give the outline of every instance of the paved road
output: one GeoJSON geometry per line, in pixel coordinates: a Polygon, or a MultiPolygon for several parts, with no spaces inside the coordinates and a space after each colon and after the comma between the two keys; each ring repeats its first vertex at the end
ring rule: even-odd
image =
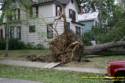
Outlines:
{"type": "Polygon", "coordinates": [[[43,82],[38,82],[32,81],[22,80],[10,79],[4,78],[0,78],[0,83],[41,83],[43,82]]]}
{"type": "MultiPolygon", "coordinates": [[[[47,65],[51,63],[34,62],[27,61],[23,61],[9,60],[0,60],[0,64],[8,65],[21,66],[27,67],[40,68],[47,68],[47,65]]],[[[85,73],[83,72],[88,73],[94,73],[105,74],[106,73],[106,69],[92,68],[84,68],[80,67],[82,68],[78,67],[56,67],[53,69],[65,71],[70,71],[81,72],[85,73]]]]}

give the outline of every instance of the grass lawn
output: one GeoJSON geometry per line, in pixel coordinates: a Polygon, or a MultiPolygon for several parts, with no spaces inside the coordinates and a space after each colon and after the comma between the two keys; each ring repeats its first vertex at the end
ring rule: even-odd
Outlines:
{"type": "Polygon", "coordinates": [[[68,66],[75,67],[73,66],[78,67],[87,67],[92,68],[90,67],[99,68],[106,68],[108,63],[109,62],[114,61],[125,60],[125,55],[110,55],[112,56],[106,55],[108,56],[102,56],[89,58],[86,58],[91,61],[89,62],[80,62],[82,63],[72,62],[67,64],[64,66],[68,66]]]}
{"type": "MultiPolygon", "coordinates": [[[[9,52],[9,56],[6,58],[14,59],[18,59],[25,60],[26,56],[31,55],[40,55],[44,56],[48,54],[49,53],[51,52],[48,50],[10,50],[9,52]]],[[[0,57],[2,57],[2,59],[5,53],[5,51],[0,50],[0,57]]]]}
{"type": "MultiPolygon", "coordinates": [[[[87,59],[91,61],[89,62],[80,62],[82,63],[73,62],[69,63],[63,66],[68,66],[75,67],[73,66],[78,67],[87,67],[92,68],[90,67],[101,68],[106,68],[107,67],[107,63],[112,61],[121,60],[125,60],[125,55],[108,55],[106,56],[93,57],[87,59]]],[[[11,59],[26,60],[26,56],[31,55],[40,55],[44,56],[49,54],[51,52],[48,50],[12,50],[10,51],[9,52],[9,57],[7,58],[11,59]]],[[[0,51],[0,57],[4,58],[3,57],[4,55],[4,51],[0,51]]]]}
{"type": "Polygon", "coordinates": [[[43,70],[32,68],[18,67],[10,66],[0,65],[0,77],[5,78],[19,79],[30,80],[36,81],[40,81],[44,83],[106,83],[106,81],[102,79],[84,79],[81,77],[103,77],[103,75],[95,74],[80,73],[72,72],[57,71],[55,70],[43,70]]]}

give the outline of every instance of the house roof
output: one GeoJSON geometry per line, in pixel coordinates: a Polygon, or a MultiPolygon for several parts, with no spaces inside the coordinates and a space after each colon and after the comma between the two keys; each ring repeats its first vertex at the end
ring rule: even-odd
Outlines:
{"type": "Polygon", "coordinates": [[[34,0],[32,0],[35,5],[40,5],[46,3],[54,2],[58,2],[64,5],[68,4],[70,0],[38,0],[37,2],[34,0]]]}
{"type": "MultiPolygon", "coordinates": [[[[55,2],[59,3],[63,5],[67,5],[71,0],[37,0],[37,3],[36,0],[32,0],[34,4],[32,5],[45,5],[47,3],[51,3],[55,2]]],[[[78,4],[77,0],[76,1],[78,4]]]]}
{"type": "Polygon", "coordinates": [[[78,19],[79,21],[83,21],[94,20],[98,18],[99,12],[92,12],[94,13],[89,13],[78,15],[78,19]]]}

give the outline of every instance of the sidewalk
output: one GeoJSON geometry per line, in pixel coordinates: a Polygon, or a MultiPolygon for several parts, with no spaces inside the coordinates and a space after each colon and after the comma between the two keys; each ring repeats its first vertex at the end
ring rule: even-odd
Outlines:
{"type": "MultiPolygon", "coordinates": [[[[47,63],[37,62],[23,61],[9,60],[0,60],[0,64],[6,65],[19,66],[28,67],[39,68],[43,68],[41,69],[46,68],[50,69],[53,67],[47,67],[49,66],[53,66],[50,64],[57,64],[58,66],[58,63],[47,63]]],[[[82,72],[85,73],[94,73],[105,74],[106,73],[106,69],[96,68],[89,68],[75,67],[54,67],[53,69],[57,70],[66,71],[82,72]]]]}
{"type": "Polygon", "coordinates": [[[37,82],[33,81],[23,80],[11,79],[4,78],[0,78],[0,83],[43,83],[41,82],[37,82]]]}
{"type": "Polygon", "coordinates": [[[92,73],[105,74],[106,73],[105,69],[100,69],[102,68],[98,69],[100,68],[89,68],[75,67],[57,67],[53,69],[59,70],[70,71],[79,72],[92,73]]]}

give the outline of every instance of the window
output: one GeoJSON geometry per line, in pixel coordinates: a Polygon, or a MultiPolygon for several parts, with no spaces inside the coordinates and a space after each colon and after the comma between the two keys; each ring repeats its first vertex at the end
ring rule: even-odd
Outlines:
{"type": "Polygon", "coordinates": [[[81,36],[81,28],[77,26],[76,27],[76,35],[81,36]]]}
{"type": "Polygon", "coordinates": [[[29,25],[29,31],[30,33],[34,33],[35,31],[35,25],[31,25],[30,27],[29,25]]]}
{"type": "Polygon", "coordinates": [[[60,16],[62,13],[62,7],[58,5],[56,7],[56,16],[60,16]]]}
{"type": "Polygon", "coordinates": [[[33,7],[31,7],[30,10],[29,15],[32,17],[38,17],[39,15],[39,7],[37,6],[33,7]]]}
{"type": "Polygon", "coordinates": [[[67,31],[70,31],[70,23],[68,22],[66,23],[67,29],[67,31]]]}
{"type": "Polygon", "coordinates": [[[0,29],[0,39],[4,38],[3,37],[3,31],[4,30],[0,29]]]}
{"type": "Polygon", "coordinates": [[[29,14],[31,18],[33,15],[34,10],[33,7],[30,7],[30,11],[29,14]]]}
{"type": "Polygon", "coordinates": [[[13,20],[20,20],[20,9],[15,9],[13,10],[14,14],[12,21],[13,20]]]}
{"type": "Polygon", "coordinates": [[[14,38],[14,26],[11,26],[9,30],[9,36],[10,38],[14,38]]]}
{"type": "Polygon", "coordinates": [[[17,26],[16,29],[16,37],[17,39],[21,39],[21,26],[17,26]]]}
{"type": "Polygon", "coordinates": [[[72,3],[75,1],[71,0],[72,3]]]}
{"type": "Polygon", "coordinates": [[[71,21],[76,21],[76,12],[74,10],[70,9],[69,10],[69,17],[73,20],[71,21]]]}
{"type": "Polygon", "coordinates": [[[17,9],[17,19],[20,20],[20,9],[17,9]]]}
{"type": "Polygon", "coordinates": [[[49,38],[49,39],[53,38],[53,32],[52,27],[53,25],[52,24],[48,24],[47,27],[47,38],[49,38]]]}
{"type": "Polygon", "coordinates": [[[39,13],[39,8],[40,7],[36,6],[36,17],[38,17],[39,13]]]}

